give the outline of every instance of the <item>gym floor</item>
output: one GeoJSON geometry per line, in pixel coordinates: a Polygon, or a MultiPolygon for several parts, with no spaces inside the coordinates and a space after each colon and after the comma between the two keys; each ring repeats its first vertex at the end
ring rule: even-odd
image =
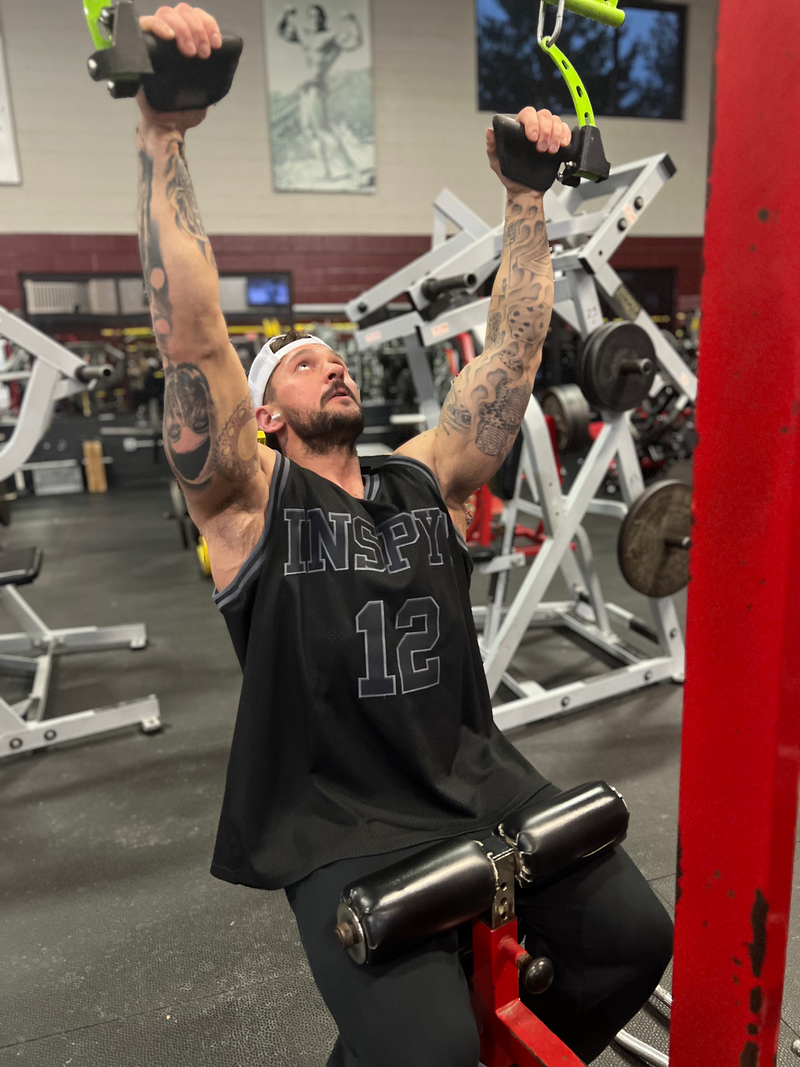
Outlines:
{"type": "MultiPolygon", "coordinates": [[[[285,897],[222,884],[208,873],[241,677],[221,616],[211,601],[211,582],[201,579],[194,553],[181,550],[177,528],[163,517],[170,507],[167,487],[90,496],[20,500],[3,541],[9,547],[42,546],[45,558],[41,576],[22,593],[49,624],[61,626],[146,622],[151,639],[148,649],[75,656],[60,662],[49,713],[61,714],[156,693],[161,700],[164,730],[148,737],[132,729],[94,741],[0,762],[0,881],[0,1067],[323,1067],[336,1031],[311,981],[285,897]]],[[[627,847],[669,910],[673,904],[682,689],[665,684],[563,719],[518,729],[511,736],[519,749],[561,787],[602,777],[620,789],[633,812],[627,847]]],[[[514,665],[548,685],[603,667],[563,637],[536,634],[522,648],[514,665]]],[[[779,1067],[795,1067],[790,1043],[800,1035],[800,858],[797,867],[779,1067]]],[[[588,524],[607,598],[643,614],[643,601],[625,585],[616,567],[614,522],[596,518],[588,524]]],[[[630,1031],[666,1050],[666,1034],[653,1007],[633,1020],[630,1031]]],[[[638,1062],[612,1047],[596,1062],[604,1067],[638,1062]]],[[[19,680],[2,677],[3,694],[11,700],[21,697],[19,680]]],[[[483,579],[474,581],[475,600],[480,603],[483,579]]]]}

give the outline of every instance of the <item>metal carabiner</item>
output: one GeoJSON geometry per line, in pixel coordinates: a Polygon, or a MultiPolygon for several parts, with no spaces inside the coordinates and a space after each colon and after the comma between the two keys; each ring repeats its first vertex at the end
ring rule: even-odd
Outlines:
{"type": "Polygon", "coordinates": [[[548,40],[549,45],[554,45],[558,39],[562,28],[563,18],[565,7],[565,0],[558,0],[558,5],[554,30],[552,35],[546,38],[544,34],[545,12],[545,0],[540,0],[539,17],[537,31],[537,42],[541,47],[544,40],[548,40]]]}

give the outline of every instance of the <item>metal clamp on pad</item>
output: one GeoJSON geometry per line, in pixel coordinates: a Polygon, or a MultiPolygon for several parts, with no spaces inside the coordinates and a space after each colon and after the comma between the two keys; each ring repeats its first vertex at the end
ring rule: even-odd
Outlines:
{"type": "Polygon", "coordinates": [[[514,847],[518,857],[517,878],[521,883],[530,884],[620,844],[626,836],[629,819],[628,809],[619,793],[604,782],[595,782],[579,786],[514,813],[502,822],[499,833],[514,847]]]}
{"type": "Polygon", "coordinates": [[[554,154],[539,151],[534,143],[528,140],[523,123],[506,115],[494,115],[493,120],[497,154],[503,176],[540,192],[546,192],[557,179],[564,185],[577,186],[582,177],[595,183],[608,179],[611,166],[606,159],[599,130],[594,125],[577,126],[572,129],[571,143],[554,154]]]}
{"type": "Polygon", "coordinates": [[[221,47],[213,50],[207,59],[183,56],[175,41],[165,41],[150,33],[142,33],[132,0],[119,0],[113,8],[99,8],[100,0],[87,0],[86,11],[93,38],[100,46],[87,62],[90,74],[95,81],[107,80],[112,98],[133,97],[142,86],[149,104],[155,111],[164,112],[204,109],[220,101],[230,90],[243,46],[242,38],[234,36],[223,36],[221,47]],[[107,41],[98,31],[101,25],[111,34],[107,41]]]}

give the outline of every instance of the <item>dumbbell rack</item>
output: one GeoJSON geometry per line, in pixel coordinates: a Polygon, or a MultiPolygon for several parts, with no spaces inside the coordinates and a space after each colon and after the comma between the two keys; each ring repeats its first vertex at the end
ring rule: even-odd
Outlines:
{"type": "MultiPolygon", "coordinates": [[[[495,708],[496,721],[504,729],[567,712],[667,679],[683,680],[684,644],[672,599],[649,600],[652,626],[619,606],[605,602],[582,521],[585,514],[599,514],[621,519],[645,487],[627,415],[603,412],[604,425],[568,495],[562,495],[552,447],[541,408],[532,397],[523,426],[523,447],[515,494],[504,515],[505,538],[501,555],[475,569],[498,577],[490,604],[475,610],[476,624],[483,629],[482,645],[489,688],[493,696],[502,682],[511,689],[514,699],[495,708]],[[521,640],[529,628],[561,626],[620,664],[613,671],[549,691],[534,681],[517,681],[507,672],[521,640]],[[504,604],[508,571],[528,561],[512,547],[517,514],[528,514],[543,521],[546,538],[511,605],[504,604]],[[622,501],[597,500],[595,496],[613,459],[619,469],[622,501]],[[653,656],[644,655],[621,640],[610,626],[613,622],[648,639],[655,647],[653,656]],[[542,601],[551,580],[560,569],[573,596],[568,602],[546,603],[542,601]],[[524,497],[522,485],[528,485],[532,499],[524,497]]],[[[440,410],[425,349],[469,330],[482,340],[490,301],[473,295],[500,264],[504,224],[491,228],[447,189],[435,200],[432,249],[347,304],[348,316],[364,325],[354,335],[362,350],[403,338],[424,421],[430,429],[437,424],[440,410]],[[426,281],[469,275],[472,283],[447,307],[434,306],[424,293],[426,281]],[[410,300],[412,309],[391,319],[383,309],[403,296],[410,300]],[[458,231],[447,238],[448,226],[458,231]]],[[[544,203],[555,278],[554,311],[584,338],[603,324],[600,292],[619,316],[644,328],[654,344],[658,368],[651,392],[654,396],[668,381],[678,391],[678,407],[696,398],[697,379],[608,263],[642,213],[676,171],[668,155],[663,153],[613,168],[606,182],[548,191],[544,203]]]]}

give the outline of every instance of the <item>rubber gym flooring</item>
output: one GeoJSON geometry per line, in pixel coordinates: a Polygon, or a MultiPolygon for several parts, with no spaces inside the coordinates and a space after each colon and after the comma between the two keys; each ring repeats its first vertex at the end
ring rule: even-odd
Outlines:
{"type": "MultiPolygon", "coordinates": [[[[208,872],[238,694],[240,673],[222,621],[192,553],[181,549],[176,525],[163,517],[170,505],[166,487],[109,494],[19,501],[2,541],[9,547],[39,544],[46,555],[41,577],[23,593],[51,626],[100,625],[144,621],[152,642],[144,652],[115,651],[61,660],[49,714],[99,707],[154,692],[161,700],[164,730],[150,737],[131,729],[103,739],[0,762],[0,1067],[323,1067],[335,1030],[311,982],[285,897],[222,884],[208,872]]],[[[669,909],[673,904],[681,689],[665,684],[560,720],[518,729],[511,736],[522,752],[561,787],[603,777],[622,791],[633,813],[627,847],[669,909]]],[[[535,635],[521,650],[514,664],[546,685],[602,667],[562,637],[535,635]]],[[[796,1067],[790,1044],[800,1033],[800,861],[796,869],[794,914],[779,1067],[796,1067]]],[[[587,521],[607,598],[641,613],[643,604],[621,579],[615,563],[615,525],[610,519],[587,521]]],[[[654,1010],[641,1013],[629,1028],[665,1050],[666,1034],[654,1010]]],[[[638,1062],[612,1047],[597,1062],[604,1067],[638,1062]]],[[[20,699],[20,681],[0,676],[6,698],[20,699]]],[[[480,602],[481,578],[473,591],[480,602]]]]}

